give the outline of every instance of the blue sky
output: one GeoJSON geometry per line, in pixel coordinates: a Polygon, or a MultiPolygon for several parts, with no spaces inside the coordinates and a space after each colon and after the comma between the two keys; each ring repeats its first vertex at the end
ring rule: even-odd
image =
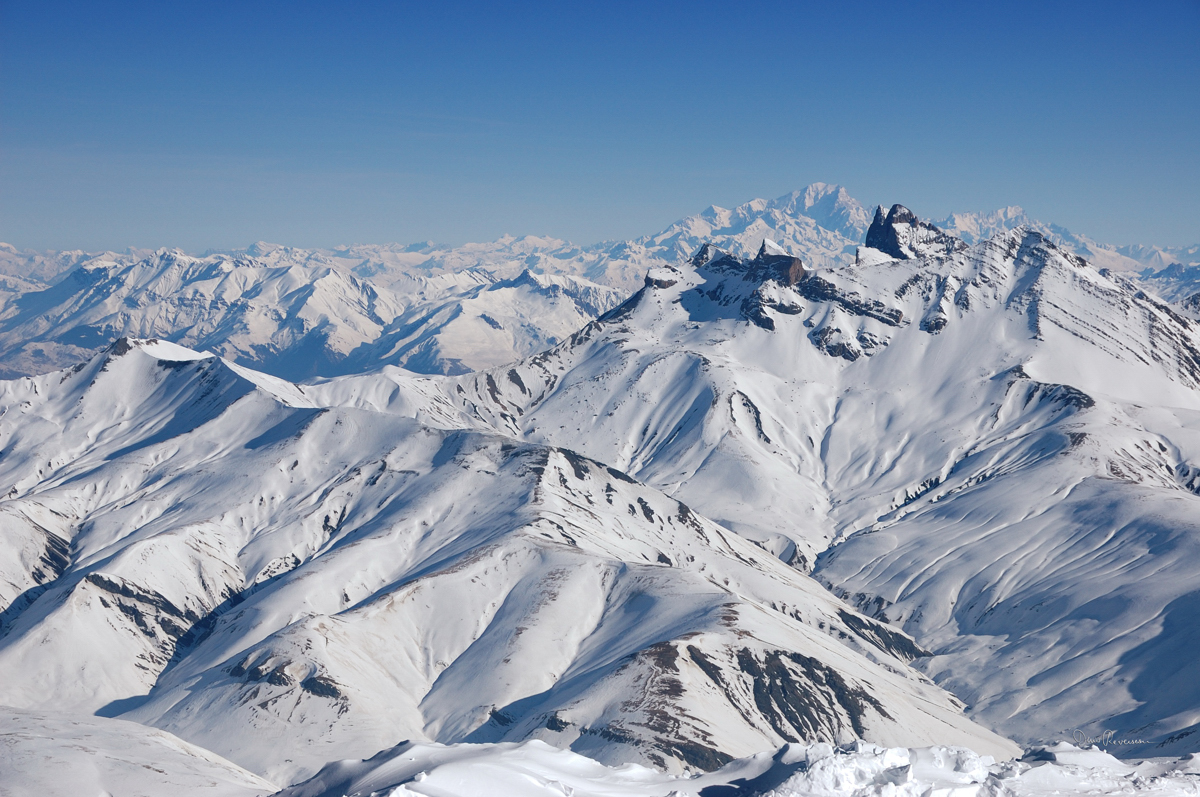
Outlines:
{"type": "Polygon", "coordinates": [[[903,202],[925,218],[1020,203],[1034,215],[1108,242],[1200,243],[1200,1],[1128,3],[531,3],[83,2],[0,0],[0,240],[33,248],[240,247],[261,239],[305,246],[425,240],[453,243],[532,233],[588,242],[647,234],[702,208],[779,195],[814,181],[841,183],[862,202],[903,202]]]}

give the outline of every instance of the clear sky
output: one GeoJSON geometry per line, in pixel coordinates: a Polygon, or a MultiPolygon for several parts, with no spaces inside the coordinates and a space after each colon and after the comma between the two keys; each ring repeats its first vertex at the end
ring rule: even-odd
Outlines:
{"type": "Polygon", "coordinates": [[[974,3],[838,2],[598,3],[298,2],[0,0],[0,240],[31,248],[242,247],[258,239],[307,246],[434,240],[451,244],[532,233],[588,243],[647,234],[705,207],[780,195],[816,180],[841,184],[864,203],[904,203],[926,218],[1020,203],[1035,216],[1110,243],[1200,243],[1200,2],[974,3]]]}

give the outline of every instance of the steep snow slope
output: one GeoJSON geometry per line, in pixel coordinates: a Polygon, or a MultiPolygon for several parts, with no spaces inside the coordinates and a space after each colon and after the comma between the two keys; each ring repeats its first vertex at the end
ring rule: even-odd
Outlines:
{"type": "Polygon", "coordinates": [[[223,759],[161,731],[118,720],[29,711],[0,706],[0,792],[8,797],[80,797],[84,795],[120,795],[124,797],[159,797],[255,797],[276,793],[278,787],[223,759]]]}
{"type": "MultiPolygon", "coordinates": [[[[652,270],[641,292],[558,347],[514,366],[442,382],[445,396],[479,421],[539,443],[571,448],[627,471],[804,569],[822,552],[818,577],[868,611],[900,624],[939,654],[922,665],[971,704],[974,714],[1002,732],[1026,739],[1055,738],[1079,726],[1094,736],[1107,729],[1194,750],[1200,700],[1188,629],[1198,620],[1190,594],[1200,566],[1197,475],[1200,471],[1200,335],[1196,325],[1119,274],[1101,272],[1025,228],[963,250],[917,259],[864,258],[855,266],[811,271],[767,245],[749,261],[706,247],[685,268],[652,270]],[[1169,676],[1180,683],[1166,693],[1153,687],[1169,676]]],[[[365,406],[410,413],[420,402],[394,373],[316,389],[365,406]]]]}
{"type": "Polygon", "coordinates": [[[1,510],[22,540],[0,562],[6,602],[0,622],[0,704],[114,714],[163,728],[281,783],[312,772],[327,759],[367,754],[406,738],[446,742],[544,739],[606,761],[712,768],[734,757],[800,738],[906,744],[958,741],[1003,755],[1015,748],[964,719],[952,699],[905,664],[922,652],[904,635],[855,613],[814,582],[758,548],[616,470],[565,450],[452,427],[460,421],[450,401],[430,393],[419,421],[384,412],[329,406],[319,388],[302,388],[168,343],[123,341],[74,370],[0,384],[1,510]]]}

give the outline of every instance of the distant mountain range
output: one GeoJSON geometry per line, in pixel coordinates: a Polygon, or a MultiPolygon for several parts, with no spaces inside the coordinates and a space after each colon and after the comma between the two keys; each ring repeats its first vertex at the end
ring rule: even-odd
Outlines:
{"type": "MultiPolygon", "coordinates": [[[[259,243],[244,250],[189,256],[177,251],[111,253],[21,252],[0,244],[0,324],[0,376],[32,375],[68,365],[122,336],[161,337],[293,380],[347,374],[392,363],[422,373],[454,374],[514,361],[555,344],[638,289],[648,269],[679,264],[707,242],[739,256],[753,256],[765,239],[800,257],[809,269],[852,264],[870,226],[871,213],[839,187],[819,183],[770,201],[756,199],[731,210],[713,207],[640,239],[581,246],[555,239],[528,236],[451,248],[428,243],[309,250],[259,243]]],[[[1200,288],[1200,246],[1172,249],[1147,246],[1111,247],[1031,219],[1018,207],[983,214],[955,214],[932,225],[968,245],[1024,225],[1101,268],[1137,272],[1148,288],[1191,312],[1200,288]]]]}

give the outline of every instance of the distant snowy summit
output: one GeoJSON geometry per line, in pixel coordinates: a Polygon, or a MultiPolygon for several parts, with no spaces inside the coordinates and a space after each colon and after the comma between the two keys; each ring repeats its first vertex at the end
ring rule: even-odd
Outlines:
{"type": "Polygon", "coordinates": [[[640,288],[648,271],[684,263],[707,243],[737,257],[755,257],[766,240],[801,259],[806,270],[835,268],[879,257],[909,258],[952,251],[1024,226],[1101,268],[1137,273],[1146,289],[1169,300],[1184,314],[1200,311],[1200,248],[1111,247],[1031,219],[1017,206],[989,213],[958,213],[930,223],[899,204],[870,213],[840,186],[817,183],[773,200],[756,199],[731,209],[714,206],[640,239],[580,246],[554,238],[505,236],[493,242],[447,247],[428,242],[311,250],[259,242],[240,252],[213,252],[197,258],[169,250],[94,254],[79,252],[33,253],[0,244],[0,376],[34,374],[73,364],[123,335],[155,336],[218,353],[244,365],[291,379],[326,377],[393,365],[424,373],[456,374],[511,362],[554,345],[640,288]]]}

